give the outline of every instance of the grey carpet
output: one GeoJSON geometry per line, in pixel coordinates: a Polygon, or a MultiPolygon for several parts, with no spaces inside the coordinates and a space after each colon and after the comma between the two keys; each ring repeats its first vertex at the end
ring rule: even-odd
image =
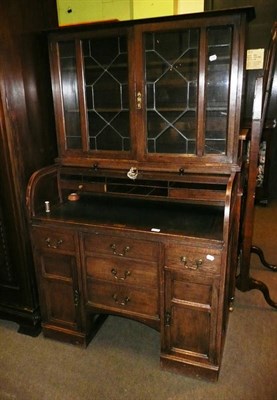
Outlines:
{"type": "MultiPolygon", "coordinates": [[[[221,373],[217,383],[204,382],[160,370],[159,363],[159,333],[135,321],[110,316],[86,350],[47,339],[41,335],[36,338],[31,338],[17,333],[17,324],[6,321],[0,321],[0,400],[164,400],[277,400],[277,312],[264,301],[261,292],[255,290],[245,293],[237,291],[234,311],[230,317],[221,373]]],[[[277,265],[277,201],[273,201],[268,207],[256,207],[254,242],[262,247],[268,260],[277,265]]],[[[251,274],[268,285],[272,298],[277,302],[277,275],[261,266],[257,256],[252,254],[252,267],[251,274]]]]}

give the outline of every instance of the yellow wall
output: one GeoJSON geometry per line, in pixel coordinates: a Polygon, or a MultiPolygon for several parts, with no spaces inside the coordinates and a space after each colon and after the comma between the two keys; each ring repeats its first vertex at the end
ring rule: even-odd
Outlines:
{"type": "Polygon", "coordinates": [[[178,1],[177,2],[177,10],[176,14],[182,14],[189,13],[200,12],[204,11],[204,0],[180,0],[178,1]]]}
{"type": "Polygon", "coordinates": [[[133,18],[135,19],[151,17],[164,16],[169,15],[191,13],[204,11],[204,0],[133,0],[133,18]]]}
{"type": "Polygon", "coordinates": [[[174,1],[172,0],[133,0],[133,18],[135,19],[151,17],[155,17],[169,15],[173,15],[174,13],[174,1]]]}
{"type": "Polygon", "coordinates": [[[67,25],[97,21],[113,19],[127,20],[132,18],[131,7],[130,0],[61,0],[57,0],[57,6],[59,22],[59,25],[67,25]]]}
{"type": "Polygon", "coordinates": [[[57,0],[57,6],[59,22],[59,26],[113,19],[126,20],[160,16],[178,14],[203,11],[204,7],[204,0],[57,0]]]}

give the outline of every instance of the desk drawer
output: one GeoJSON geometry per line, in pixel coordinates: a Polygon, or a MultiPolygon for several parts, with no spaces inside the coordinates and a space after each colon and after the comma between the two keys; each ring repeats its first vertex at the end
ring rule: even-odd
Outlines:
{"type": "Polygon", "coordinates": [[[130,313],[134,313],[142,315],[157,317],[159,313],[158,310],[158,291],[149,289],[137,288],[125,285],[120,285],[102,282],[100,281],[87,281],[87,288],[88,304],[97,308],[103,308],[106,310],[112,310],[121,312],[125,314],[130,313]]]}
{"type": "Polygon", "coordinates": [[[85,252],[94,253],[99,253],[123,257],[153,261],[157,261],[159,256],[159,244],[153,242],[142,240],[138,240],[122,236],[97,234],[84,234],[84,246],[85,252]]]}
{"type": "Polygon", "coordinates": [[[191,247],[176,245],[170,245],[166,248],[165,259],[165,265],[168,267],[177,268],[181,271],[193,271],[209,273],[219,273],[221,264],[221,251],[214,249],[208,249],[195,247],[191,247]]]}
{"type": "Polygon", "coordinates": [[[158,268],[156,263],[148,263],[121,257],[111,256],[113,257],[96,257],[87,256],[85,259],[86,272],[87,276],[97,279],[109,281],[113,283],[126,283],[129,285],[135,285],[142,287],[157,288],[158,284],[158,268]]]}
{"type": "Polygon", "coordinates": [[[60,230],[35,227],[32,231],[33,241],[34,246],[42,250],[44,249],[48,249],[64,251],[74,251],[75,249],[74,232],[64,230],[64,231],[60,230]]]}

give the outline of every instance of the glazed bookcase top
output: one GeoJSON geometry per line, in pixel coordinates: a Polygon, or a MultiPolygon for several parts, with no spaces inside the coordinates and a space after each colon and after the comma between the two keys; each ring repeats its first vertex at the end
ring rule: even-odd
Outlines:
{"type": "Polygon", "coordinates": [[[154,19],[102,23],[71,27],[50,33],[49,42],[52,82],[59,153],[58,162],[66,166],[93,167],[98,169],[147,171],[217,173],[229,173],[240,169],[239,150],[239,137],[245,55],[244,38],[246,21],[253,17],[253,7],[154,19]]]}

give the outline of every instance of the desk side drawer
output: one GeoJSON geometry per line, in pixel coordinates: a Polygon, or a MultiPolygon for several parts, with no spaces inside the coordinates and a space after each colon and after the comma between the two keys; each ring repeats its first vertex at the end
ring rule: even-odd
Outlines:
{"type": "Polygon", "coordinates": [[[63,230],[50,229],[46,228],[34,227],[32,230],[32,236],[33,242],[33,246],[41,250],[47,250],[52,249],[50,250],[66,251],[75,252],[75,247],[74,232],[63,230]]]}
{"type": "Polygon", "coordinates": [[[177,269],[181,271],[194,271],[198,273],[219,273],[221,264],[221,251],[216,249],[210,249],[195,247],[191,247],[179,245],[170,245],[166,248],[165,257],[165,263],[166,267],[177,269]]]}

